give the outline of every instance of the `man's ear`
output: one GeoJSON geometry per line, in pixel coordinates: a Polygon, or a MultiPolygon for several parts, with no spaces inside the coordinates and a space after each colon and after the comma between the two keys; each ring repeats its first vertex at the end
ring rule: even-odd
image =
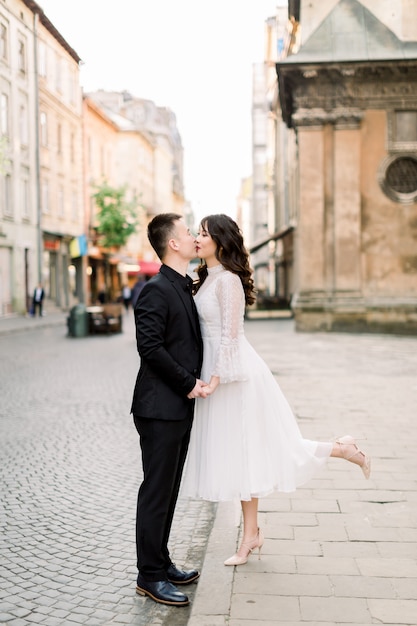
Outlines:
{"type": "Polygon", "coordinates": [[[179,246],[176,240],[174,239],[170,239],[168,242],[168,246],[173,250],[178,250],[179,248],[179,246]]]}

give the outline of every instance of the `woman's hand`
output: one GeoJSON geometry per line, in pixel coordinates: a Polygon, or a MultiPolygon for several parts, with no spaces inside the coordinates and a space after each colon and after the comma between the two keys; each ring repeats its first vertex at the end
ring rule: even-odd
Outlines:
{"type": "Polygon", "coordinates": [[[212,395],[220,383],[220,377],[218,376],[212,376],[209,383],[205,388],[207,395],[212,395]]]}

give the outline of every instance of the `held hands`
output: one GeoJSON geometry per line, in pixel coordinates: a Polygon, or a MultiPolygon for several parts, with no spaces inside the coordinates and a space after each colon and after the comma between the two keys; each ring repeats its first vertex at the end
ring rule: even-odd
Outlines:
{"type": "Polygon", "coordinates": [[[186,396],[190,399],[196,398],[198,397],[205,398],[212,394],[215,390],[219,384],[220,380],[218,376],[212,376],[209,384],[208,384],[198,378],[194,387],[186,396]]]}
{"type": "Polygon", "coordinates": [[[207,395],[205,389],[207,388],[207,384],[203,381],[199,379],[197,379],[194,388],[187,394],[187,398],[192,399],[199,397],[201,397],[205,398],[207,395]]]}

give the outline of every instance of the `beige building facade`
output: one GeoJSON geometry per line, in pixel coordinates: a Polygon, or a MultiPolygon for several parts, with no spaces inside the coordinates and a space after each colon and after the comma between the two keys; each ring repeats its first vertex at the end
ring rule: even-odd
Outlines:
{"type": "Polygon", "coordinates": [[[43,285],[49,307],[67,309],[80,302],[94,302],[105,281],[102,255],[111,266],[111,297],[116,298],[125,282],[133,283],[139,271],[143,274],[156,273],[160,264],[147,239],[147,224],[152,217],[162,211],[175,211],[184,215],[191,225],[193,211],[184,196],[183,173],[183,149],[174,114],[170,109],[156,106],[152,101],[134,97],[126,92],[99,92],[83,97],[79,80],[79,56],[57,30],[35,0],[0,0],[0,315],[29,312],[34,289],[40,281],[43,285]],[[97,210],[93,195],[104,181],[117,188],[124,187],[126,200],[135,204],[138,228],[122,249],[101,250],[97,236],[97,210]]]}
{"type": "Polygon", "coordinates": [[[92,304],[97,301],[98,293],[104,291],[106,282],[103,253],[98,244],[96,229],[96,214],[97,210],[94,197],[99,185],[106,182],[111,186],[115,185],[114,165],[113,158],[117,146],[118,126],[86,95],[83,99],[83,121],[84,131],[83,136],[84,188],[84,230],[87,240],[87,255],[83,257],[84,273],[84,291],[87,304],[92,304]]]}
{"type": "Polygon", "coordinates": [[[113,92],[99,91],[87,94],[84,99],[86,167],[86,194],[85,201],[89,215],[89,257],[87,273],[90,277],[90,299],[95,302],[98,293],[108,281],[104,279],[104,255],[111,265],[111,277],[112,293],[118,293],[124,284],[133,285],[139,273],[143,275],[155,273],[160,264],[147,238],[147,224],[154,215],[167,211],[175,211],[188,217],[190,209],[184,198],[182,163],[182,147],[173,113],[168,109],[156,106],[152,101],[135,98],[127,92],[113,92]],[[113,187],[124,188],[126,201],[134,203],[138,227],[122,249],[110,251],[101,250],[94,233],[96,209],[93,196],[97,184],[105,180],[113,187]],[[106,162],[106,167],[101,167],[100,161],[106,162]],[[107,160],[102,156],[109,154],[107,160]]]}
{"type": "Polygon", "coordinates": [[[152,101],[135,97],[127,92],[98,91],[88,94],[88,99],[117,127],[112,160],[112,182],[117,187],[126,186],[126,200],[135,200],[137,207],[138,230],[129,239],[123,250],[119,250],[113,257],[117,260],[121,284],[133,284],[139,272],[144,275],[154,273],[159,265],[159,261],[149,243],[147,236],[147,225],[154,215],[163,212],[172,211],[182,214],[188,221],[192,221],[192,211],[184,196],[183,171],[183,150],[180,136],[177,129],[175,116],[170,109],[156,106],[152,101]]]}
{"type": "Polygon", "coordinates": [[[338,2],[304,2],[291,4],[294,14],[289,22],[293,53],[278,61],[279,111],[287,127],[286,147],[279,152],[279,157],[298,173],[298,189],[287,185],[288,207],[294,206],[292,304],[298,330],[350,330],[407,333],[417,333],[417,2],[398,2],[343,0],[338,2]]]}
{"type": "Polygon", "coordinates": [[[6,4],[0,2],[0,316],[16,312],[25,312],[29,306],[29,295],[38,280],[38,239],[36,205],[35,201],[36,193],[35,130],[34,122],[36,106],[35,101],[33,35],[34,17],[32,11],[19,0],[11,0],[6,4]]]}
{"type": "Polygon", "coordinates": [[[79,79],[79,57],[44,15],[40,12],[35,31],[37,43],[37,64],[35,69],[37,77],[38,108],[37,112],[39,132],[37,141],[39,185],[38,195],[40,228],[42,238],[41,279],[49,298],[58,306],[65,308],[83,299],[83,276],[82,257],[72,257],[70,246],[73,239],[84,235],[83,159],[82,122],[82,97],[79,79]]]}
{"type": "Polygon", "coordinates": [[[133,275],[144,257],[154,256],[150,253],[146,232],[147,215],[153,205],[153,188],[154,146],[151,138],[139,132],[130,121],[87,95],[84,98],[85,185],[86,231],[88,235],[87,284],[86,292],[90,303],[96,302],[99,294],[111,285],[111,293],[117,297],[123,284],[133,283],[133,275]],[[102,249],[97,234],[97,208],[94,196],[100,186],[106,183],[113,188],[123,188],[126,202],[134,203],[136,216],[138,222],[137,231],[130,236],[125,246],[121,249],[107,250],[102,249]],[[110,271],[110,278],[105,276],[106,271],[110,271]]]}
{"type": "Polygon", "coordinates": [[[32,0],[13,0],[0,4],[0,133],[3,152],[6,156],[0,176],[1,219],[0,256],[0,315],[15,312],[22,313],[29,309],[32,295],[37,283],[42,282],[48,297],[58,305],[68,306],[76,290],[77,268],[72,264],[69,247],[72,238],[82,233],[83,207],[82,203],[81,112],[81,93],[79,85],[79,57],[50,22],[39,5],[32,0]]]}
{"type": "Polygon", "coordinates": [[[164,211],[170,211],[177,210],[184,214],[185,204],[183,173],[183,148],[180,135],[177,128],[175,115],[169,108],[157,106],[153,101],[136,97],[128,92],[97,91],[88,95],[108,113],[118,117],[131,131],[135,130],[150,140],[153,148],[152,157],[152,173],[153,179],[152,186],[153,194],[151,203],[146,202],[146,210],[149,217],[164,211]]]}
{"type": "Polygon", "coordinates": [[[255,281],[258,290],[257,305],[260,308],[288,307],[291,296],[293,235],[294,219],[294,200],[289,203],[288,192],[290,187],[294,190],[293,179],[295,174],[293,164],[288,159],[295,142],[288,130],[279,109],[276,69],[276,63],[282,56],[288,53],[288,11],[286,7],[278,7],[275,16],[268,18],[265,23],[265,35],[264,62],[253,65],[252,130],[252,162],[253,182],[251,216],[247,239],[249,246],[255,281]],[[284,153],[288,158],[281,158],[284,153]]]}

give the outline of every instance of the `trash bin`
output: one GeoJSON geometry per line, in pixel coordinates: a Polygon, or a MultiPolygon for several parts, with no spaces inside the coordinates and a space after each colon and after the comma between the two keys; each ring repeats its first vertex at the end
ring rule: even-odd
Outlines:
{"type": "Polygon", "coordinates": [[[88,335],[88,315],[85,304],[79,304],[71,308],[69,316],[67,319],[68,329],[68,334],[73,337],[84,337],[88,335]]]}

